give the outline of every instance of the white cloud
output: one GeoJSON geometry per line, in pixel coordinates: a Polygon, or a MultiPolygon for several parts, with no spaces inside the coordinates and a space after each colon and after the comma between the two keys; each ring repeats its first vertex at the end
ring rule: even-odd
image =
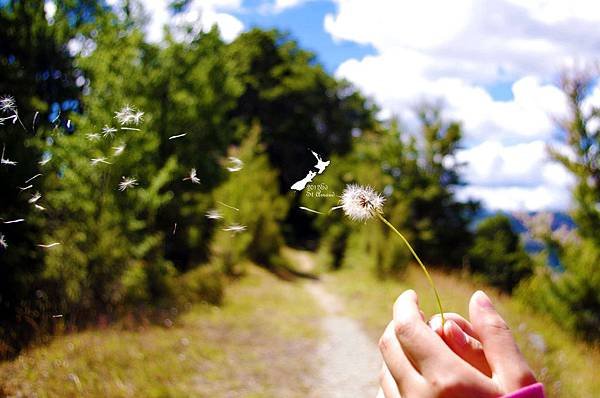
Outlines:
{"type": "Polygon", "coordinates": [[[569,207],[570,201],[570,195],[568,191],[559,189],[554,189],[544,186],[539,186],[534,188],[512,187],[514,186],[492,188],[488,187],[468,186],[459,192],[458,198],[464,200],[469,198],[481,200],[486,208],[494,210],[500,210],[517,211],[522,210],[531,211],[548,210],[557,211],[564,210],[569,207]]]}
{"type": "Polygon", "coordinates": [[[469,185],[458,192],[461,198],[470,197],[482,199],[487,207],[497,209],[516,210],[520,209],[533,210],[551,210],[564,209],[568,206],[570,194],[569,190],[574,181],[571,175],[560,165],[550,160],[547,151],[547,143],[539,140],[508,146],[496,141],[487,141],[471,148],[462,150],[457,153],[457,160],[461,162],[468,162],[463,173],[469,185]]]}
{"type": "Polygon", "coordinates": [[[275,0],[274,7],[273,7],[275,12],[280,12],[300,5],[301,4],[306,2],[308,0],[275,0]]]}
{"type": "Polygon", "coordinates": [[[192,0],[185,9],[175,15],[169,9],[169,0],[156,0],[152,1],[144,2],[145,9],[150,18],[146,30],[146,34],[149,41],[154,42],[160,42],[164,35],[164,26],[168,26],[174,34],[175,38],[179,40],[184,40],[187,35],[185,26],[190,26],[193,34],[210,29],[213,25],[217,25],[221,33],[221,37],[226,41],[232,41],[243,31],[244,27],[242,22],[234,16],[225,12],[236,10],[242,7],[241,0],[192,0]]]}
{"type": "MultiPolygon", "coordinates": [[[[374,46],[378,53],[359,60],[351,59],[341,64],[335,73],[339,77],[346,78],[376,100],[383,109],[382,115],[398,115],[410,124],[410,110],[422,99],[441,99],[445,106],[447,115],[463,122],[467,144],[474,146],[460,155],[472,161],[467,175],[473,184],[461,193],[477,195],[492,207],[511,208],[520,206],[529,209],[568,205],[570,176],[558,166],[544,161],[546,143],[555,143],[557,129],[553,119],[565,116],[567,109],[564,95],[554,82],[564,67],[593,62],[600,50],[600,2],[577,0],[463,0],[443,2],[428,0],[416,2],[407,0],[387,1],[335,0],[338,6],[336,12],[325,17],[324,28],[336,40],[346,40],[374,46]],[[499,84],[511,86],[513,95],[511,100],[495,100],[488,89],[499,84]]],[[[589,102],[600,104],[600,85],[589,102]]]]}

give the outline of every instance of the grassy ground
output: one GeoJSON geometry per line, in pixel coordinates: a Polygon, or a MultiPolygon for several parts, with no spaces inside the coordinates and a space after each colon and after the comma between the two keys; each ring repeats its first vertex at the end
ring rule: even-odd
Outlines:
{"type": "MultiPolygon", "coordinates": [[[[432,276],[440,293],[445,311],[457,312],[463,315],[468,314],[468,301],[474,290],[483,289],[489,294],[500,312],[510,324],[521,348],[540,381],[544,382],[549,397],[597,397],[600,390],[600,379],[597,374],[600,367],[600,349],[577,341],[570,335],[544,316],[532,313],[513,299],[481,284],[477,284],[467,277],[434,272],[432,276]],[[545,347],[536,348],[542,342],[545,347]]],[[[374,338],[378,338],[387,323],[391,319],[392,305],[398,295],[406,289],[411,288],[417,291],[422,308],[428,316],[437,313],[434,296],[420,268],[410,268],[401,280],[379,281],[370,271],[360,267],[357,262],[356,267],[332,273],[327,280],[328,288],[346,299],[348,310],[353,316],[362,320],[366,329],[374,338]]]]}
{"type": "Polygon", "coordinates": [[[303,397],[308,395],[316,368],[314,353],[319,334],[316,316],[320,313],[311,298],[300,284],[279,281],[263,270],[251,268],[248,276],[230,286],[225,303],[221,308],[197,305],[184,315],[173,320],[171,326],[149,326],[139,331],[123,331],[115,327],[56,337],[48,346],[33,348],[21,354],[16,360],[0,364],[0,396],[73,397],[217,397],[303,397]]]}

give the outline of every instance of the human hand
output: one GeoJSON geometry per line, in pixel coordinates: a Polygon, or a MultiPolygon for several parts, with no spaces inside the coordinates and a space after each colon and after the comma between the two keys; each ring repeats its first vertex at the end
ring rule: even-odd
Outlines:
{"type": "Polygon", "coordinates": [[[428,327],[419,311],[416,294],[410,290],[403,293],[394,304],[394,320],[389,324],[380,340],[380,347],[385,363],[380,379],[381,388],[377,397],[395,398],[426,397],[497,397],[536,382],[533,375],[522,356],[505,322],[495,310],[488,297],[482,292],[476,292],[470,300],[470,316],[472,324],[456,314],[447,314],[447,321],[442,332],[441,327],[441,318],[437,328],[434,316],[431,327],[438,330],[438,334],[428,327]]]}

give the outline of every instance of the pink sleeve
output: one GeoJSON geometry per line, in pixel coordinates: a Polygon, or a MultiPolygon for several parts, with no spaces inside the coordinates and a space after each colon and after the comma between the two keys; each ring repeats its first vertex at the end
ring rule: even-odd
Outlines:
{"type": "Polygon", "coordinates": [[[537,383],[525,387],[518,390],[501,398],[545,398],[543,386],[541,383],[537,383]]]}

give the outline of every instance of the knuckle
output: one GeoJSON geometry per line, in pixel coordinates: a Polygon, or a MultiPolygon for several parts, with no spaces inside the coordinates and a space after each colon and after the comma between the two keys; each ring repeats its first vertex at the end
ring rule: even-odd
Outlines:
{"type": "Polygon", "coordinates": [[[392,343],[393,336],[386,332],[381,336],[379,340],[378,345],[379,348],[382,353],[389,351],[391,347],[392,343]]]}
{"type": "Polygon", "coordinates": [[[507,323],[500,316],[496,315],[486,316],[484,324],[486,328],[488,328],[492,333],[499,334],[504,334],[511,333],[510,329],[507,323]]]}
{"type": "Polygon", "coordinates": [[[415,333],[415,327],[414,323],[410,321],[411,320],[406,318],[402,318],[394,321],[394,332],[396,336],[400,339],[405,340],[412,338],[415,333]]]}
{"type": "Polygon", "coordinates": [[[445,374],[437,374],[437,375],[430,377],[428,381],[431,390],[435,393],[434,395],[438,397],[448,397],[461,396],[456,394],[461,390],[461,382],[459,378],[445,374]]]}

